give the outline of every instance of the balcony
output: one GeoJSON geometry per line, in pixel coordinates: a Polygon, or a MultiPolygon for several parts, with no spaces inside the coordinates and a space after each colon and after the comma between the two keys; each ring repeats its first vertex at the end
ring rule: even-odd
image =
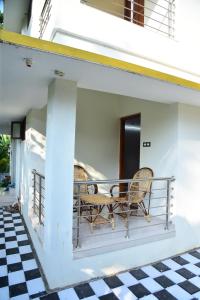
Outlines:
{"type": "Polygon", "coordinates": [[[167,178],[152,178],[148,180],[146,178],[140,179],[118,180],[75,181],[74,186],[73,226],[73,235],[74,257],[79,258],[122,249],[170,237],[174,232],[174,226],[171,219],[172,215],[173,184],[174,178],[171,177],[167,178]],[[150,188],[145,191],[148,181],[150,184],[150,188]],[[140,197],[144,199],[139,204],[138,200],[140,197]],[[98,186],[99,194],[96,189],[91,189],[98,186]],[[137,198],[138,204],[133,202],[137,198]]]}

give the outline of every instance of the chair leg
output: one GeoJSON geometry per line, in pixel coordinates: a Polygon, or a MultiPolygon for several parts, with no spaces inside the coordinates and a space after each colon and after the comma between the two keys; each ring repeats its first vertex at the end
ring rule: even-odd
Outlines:
{"type": "Polygon", "coordinates": [[[109,220],[111,217],[112,230],[116,229],[115,228],[115,223],[113,211],[113,207],[111,203],[110,205],[106,206],[108,207],[109,215],[109,220]]]}
{"type": "Polygon", "coordinates": [[[144,214],[144,216],[148,223],[149,222],[151,221],[149,213],[148,213],[144,203],[143,201],[141,202],[140,202],[139,206],[140,206],[144,214]]]}

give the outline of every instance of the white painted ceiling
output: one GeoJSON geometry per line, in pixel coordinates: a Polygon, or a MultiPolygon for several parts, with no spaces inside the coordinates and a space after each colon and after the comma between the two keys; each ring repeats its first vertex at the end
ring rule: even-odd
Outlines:
{"type": "Polygon", "coordinates": [[[107,67],[57,55],[27,48],[6,44],[0,44],[0,124],[7,124],[13,120],[18,120],[26,115],[27,111],[33,108],[42,108],[47,102],[48,83],[57,76],[53,75],[55,69],[65,72],[65,79],[73,80],[77,82],[78,87],[88,89],[102,91],[110,93],[123,95],[141,99],[167,103],[181,102],[200,106],[200,91],[193,90],[172,84],[142,76],[107,67]],[[33,64],[31,68],[27,67],[24,60],[25,57],[32,58],[33,64]]]}

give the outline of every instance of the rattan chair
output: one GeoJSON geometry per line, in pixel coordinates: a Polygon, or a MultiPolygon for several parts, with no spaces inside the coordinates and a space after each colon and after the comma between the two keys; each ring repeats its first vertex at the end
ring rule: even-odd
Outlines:
{"type": "Polygon", "coordinates": [[[150,221],[150,217],[149,213],[151,193],[152,181],[153,175],[154,177],[153,171],[152,169],[145,167],[140,169],[139,169],[133,177],[133,182],[130,183],[128,189],[127,194],[126,192],[124,196],[124,192],[119,192],[119,197],[115,197],[113,192],[116,187],[116,185],[114,185],[111,189],[111,195],[116,203],[114,210],[117,211],[120,207],[120,212],[115,212],[119,215],[125,218],[126,218],[130,215],[135,215],[134,213],[136,210],[136,213],[139,207],[143,213],[143,216],[148,220],[146,221],[150,221]],[[146,209],[145,203],[144,201],[146,196],[148,196],[148,206],[146,209]]]}
{"type": "MultiPolygon", "coordinates": [[[[107,223],[111,223],[113,230],[114,228],[114,224],[113,203],[114,201],[112,197],[109,197],[102,194],[98,193],[98,186],[95,184],[88,184],[82,183],[84,184],[80,184],[78,189],[75,183],[74,188],[74,193],[76,201],[76,207],[80,206],[79,212],[82,217],[84,213],[84,219],[87,219],[91,226],[92,232],[94,226],[107,223]],[[107,216],[105,217],[104,209],[108,210],[107,216]]],[[[85,169],[81,166],[75,165],[74,168],[74,181],[89,181],[89,176],[85,169]]]]}

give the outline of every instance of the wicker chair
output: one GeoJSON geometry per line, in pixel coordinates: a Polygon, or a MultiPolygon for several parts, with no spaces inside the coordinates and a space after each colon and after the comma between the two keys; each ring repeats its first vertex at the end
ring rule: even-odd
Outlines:
{"type": "MultiPolygon", "coordinates": [[[[113,198],[98,193],[98,186],[95,184],[80,184],[78,192],[76,184],[74,187],[74,195],[80,194],[80,199],[78,200],[75,196],[76,202],[75,206],[78,207],[80,200],[80,215],[84,214],[84,218],[87,219],[91,226],[92,232],[94,226],[100,224],[111,223],[113,229],[114,229],[114,225],[113,202],[113,198]],[[104,208],[108,208],[108,217],[103,217],[103,212],[104,208]]],[[[89,181],[89,176],[85,169],[81,166],[75,165],[74,168],[74,181],[89,181]]]]}
{"type": "MultiPolygon", "coordinates": [[[[116,186],[111,187],[111,195],[116,203],[114,210],[116,210],[120,208],[121,212],[115,212],[119,215],[125,218],[129,215],[133,215],[135,210],[136,211],[137,211],[139,207],[142,211],[144,216],[147,220],[148,221],[150,221],[149,211],[150,205],[151,189],[152,185],[153,171],[152,169],[146,167],[139,169],[133,177],[133,182],[129,185],[128,192],[125,196],[121,196],[119,191],[119,197],[114,197],[113,195],[113,191],[116,186]],[[144,198],[148,195],[149,199],[148,207],[147,209],[144,202],[144,198]],[[131,212],[128,215],[127,211],[131,212]],[[138,179],[139,181],[134,181],[138,179]],[[144,180],[140,181],[142,179],[144,180]]],[[[123,194],[124,195],[124,191],[123,194]]]]}

